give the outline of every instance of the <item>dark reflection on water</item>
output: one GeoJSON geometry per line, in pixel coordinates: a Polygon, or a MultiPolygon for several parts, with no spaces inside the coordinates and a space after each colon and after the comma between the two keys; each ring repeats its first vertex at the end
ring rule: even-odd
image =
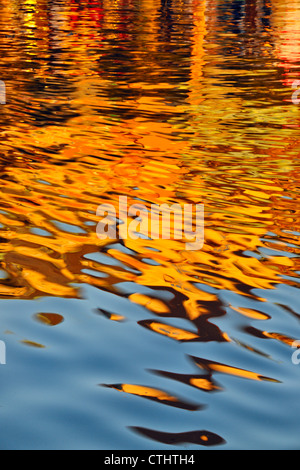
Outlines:
{"type": "Polygon", "coordinates": [[[0,366],[4,384],[0,396],[0,416],[5,430],[0,439],[0,448],[96,448],[118,449],[218,446],[222,448],[299,448],[298,404],[299,366],[292,363],[293,343],[300,338],[299,305],[299,106],[295,103],[295,80],[299,80],[300,6],[296,0],[210,0],[85,0],[1,0],[0,5],[0,78],[6,83],[6,105],[0,105],[1,152],[0,169],[1,338],[7,345],[7,366],[0,366]],[[119,195],[127,195],[129,205],[138,200],[144,204],[205,203],[205,241],[202,251],[187,251],[181,240],[98,240],[96,208],[103,203],[117,205],[119,195]]]}
{"type": "Polygon", "coordinates": [[[170,445],[179,445],[184,443],[197,445],[208,446],[214,446],[226,443],[225,441],[217,435],[213,433],[205,431],[196,431],[184,433],[166,433],[154,431],[147,429],[137,427],[132,429],[136,431],[136,432],[149,438],[162,443],[170,445]]]}

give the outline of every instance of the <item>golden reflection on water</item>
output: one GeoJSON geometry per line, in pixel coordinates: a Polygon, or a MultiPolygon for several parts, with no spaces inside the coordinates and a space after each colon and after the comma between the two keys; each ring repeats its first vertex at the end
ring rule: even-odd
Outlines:
{"type": "Polygon", "coordinates": [[[175,397],[168,394],[167,392],[149,387],[127,384],[117,384],[113,385],[105,385],[106,387],[111,388],[126,393],[142,397],[165,404],[169,406],[177,407],[191,411],[195,411],[200,409],[200,406],[191,404],[183,401],[175,397]]]}
{"type": "MultiPolygon", "coordinates": [[[[0,48],[2,78],[7,84],[7,105],[1,109],[1,265],[6,274],[0,285],[0,297],[30,299],[42,296],[81,297],[80,286],[86,284],[124,296],[120,283],[131,282],[130,300],[148,310],[150,319],[139,322],[141,326],[178,341],[231,341],[230,335],[213,324],[213,318],[230,314],[231,309],[243,317],[266,321],[271,317],[264,311],[265,297],[252,289],[272,290],[280,283],[298,286],[299,274],[299,139],[295,131],[299,126],[299,108],[291,104],[292,82],[299,78],[299,2],[246,0],[243,13],[237,21],[229,11],[226,22],[220,21],[222,2],[201,0],[164,2],[156,0],[74,1],[27,0],[23,1],[2,1],[0,48]],[[205,244],[201,251],[185,251],[183,242],[176,240],[148,240],[100,241],[96,234],[96,208],[103,203],[117,204],[119,195],[127,195],[129,205],[138,200],[144,204],[205,203],[205,244]],[[225,304],[218,295],[222,291],[229,291],[260,302],[263,311],[225,304]],[[191,329],[178,328],[171,324],[174,316],[192,321],[191,329]],[[171,299],[155,297],[159,289],[173,294],[171,299]],[[151,295],[140,293],[139,286],[151,287],[151,295]],[[108,256],[99,260],[91,255],[99,252],[108,256]]],[[[216,371],[262,381],[260,374],[209,361],[204,376],[173,375],[175,379],[205,391],[222,390],[211,378],[216,371]]],[[[117,388],[125,392],[175,403],[177,399],[154,389],[124,384],[117,388]]],[[[290,345],[292,340],[283,334],[250,331],[263,337],[276,339],[290,345]]],[[[130,317],[129,310],[122,316],[105,312],[108,319],[120,321],[130,317]]],[[[60,320],[40,313],[39,320],[54,325],[60,320]]]]}

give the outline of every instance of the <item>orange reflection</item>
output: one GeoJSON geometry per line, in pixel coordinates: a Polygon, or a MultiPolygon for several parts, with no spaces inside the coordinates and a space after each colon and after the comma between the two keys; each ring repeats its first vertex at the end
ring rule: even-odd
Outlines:
{"type": "Polygon", "coordinates": [[[202,358],[192,357],[198,367],[210,371],[220,372],[226,374],[257,381],[270,381],[276,383],[280,382],[275,379],[266,377],[257,373],[242,369],[215,362],[212,362],[202,358]]]}
{"type": "Polygon", "coordinates": [[[163,391],[156,389],[148,387],[135,385],[125,384],[118,384],[116,385],[105,385],[105,387],[112,388],[122,392],[150,399],[171,406],[182,408],[193,411],[198,410],[200,406],[191,404],[180,400],[177,398],[163,391]]]}
{"type": "Polygon", "coordinates": [[[35,318],[39,321],[47,325],[51,326],[55,326],[63,322],[64,320],[63,316],[58,314],[52,313],[40,313],[35,315],[35,318]]]}
{"type": "MultiPolygon", "coordinates": [[[[149,318],[138,322],[141,327],[179,342],[195,341],[224,343],[224,347],[241,344],[215,324],[220,317],[231,318],[226,295],[234,294],[234,311],[253,322],[271,320],[266,299],[280,285],[298,287],[300,270],[299,251],[300,216],[299,207],[299,139],[293,130],[299,125],[298,108],[288,104],[286,87],[297,75],[299,58],[298,3],[271,0],[269,26],[262,28],[262,2],[247,1],[237,24],[220,21],[220,6],[227,7],[230,2],[198,0],[188,1],[172,0],[172,7],[157,0],[124,0],[95,2],[28,0],[19,9],[19,2],[3,1],[0,20],[4,31],[15,34],[14,39],[0,35],[0,46],[5,51],[0,58],[9,100],[0,117],[2,128],[0,178],[1,269],[7,274],[0,281],[0,298],[34,299],[44,296],[76,298],[81,296],[81,286],[88,285],[130,300],[130,306],[123,316],[113,312],[99,311],[109,319],[118,322],[132,319],[132,311],[138,303],[149,318]],[[140,202],[150,209],[151,204],[205,204],[205,244],[201,251],[186,251],[184,240],[99,240],[96,233],[98,205],[108,203],[117,206],[119,195],[127,195],[129,204],[140,202]],[[246,298],[266,307],[261,309],[244,308],[246,298]],[[184,319],[187,329],[172,326],[172,317],[184,319]],[[167,317],[169,323],[160,322],[161,317],[167,317]],[[157,290],[169,295],[162,297],[157,290]]],[[[163,376],[207,392],[222,390],[213,377],[216,372],[257,381],[276,381],[254,372],[224,364],[195,358],[196,365],[205,370],[205,375],[159,372],[163,376]]],[[[204,432],[171,434],[139,429],[140,433],[164,443],[219,443],[222,439],[204,432]]],[[[192,406],[161,390],[128,384],[110,386],[121,391],[187,409],[192,406]]],[[[291,346],[292,339],[284,334],[253,331],[261,338],[273,338],[291,346]]],[[[39,313],[36,318],[48,325],[58,324],[64,319],[56,314],[39,313]]],[[[254,347],[243,345],[249,354],[256,351],[254,347]]],[[[44,347],[27,339],[23,344],[44,347]]]]}
{"type": "Polygon", "coordinates": [[[33,341],[27,340],[22,340],[21,343],[28,346],[36,348],[43,349],[45,348],[45,346],[39,343],[33,341]]]}
{"type": "Polygon", "coordinates": [[[139,324],[153,331],[178,341],[189,341],[198,339],[199,337],[198,335],[192,332],[182,329],[174,327],[170,325],[149,320],[139,322],[139,324]]]}

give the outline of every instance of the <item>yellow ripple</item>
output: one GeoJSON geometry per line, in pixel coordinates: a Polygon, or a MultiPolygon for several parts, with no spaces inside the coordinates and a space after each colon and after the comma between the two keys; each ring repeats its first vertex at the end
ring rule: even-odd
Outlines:
{"type": "Polygon", "coordinates": [[[63,285],[51,282],[46,280],[45,276],[35,271],[29,269],[23,268],[22,274],[24,278],[31,286],[40,291],[57,296],[57,295],[62,296],[76,296],[76,290],[70,287],[63,285]]]}
{"type": "Polygon", "coordinates": [[[153,398],[163,401],[173,401],[175,402],[179,400],[177,398],[172,396],[165,392],[158,389],[142,386],[126,384],[122,384],[121,387],[121,391],[127,393],[146,397],[153,398]]]}
{"type": "Polygon", "coordinates": [[[21,343],[26,345],[29,346],[37,348],[41,348],[41,349],[45,348],[45,346],[39,343],[27,340],[22,340],[21,343]]]}
{"type": "Polygon", "coordinates": [[[230,305],[230,308],[235,311],[247,317],[252,318],[258,320],[266,320],[270,319],[270,316],[266,314],[259,312],[256,310],[249,309],[247,308],[237,308],[230,305]]]}
{"type": "Polygon", "coordinates": [[[151,321],[146,321],[141,321],[140,324],[152,330],[153,331],[158,333],[169,337],[178,341],[186,341],[195,339],[199,338],[199,335],[194,333],[193,332],[178,328],[162,323],[151,321]]]}
{"type": "Polygon", "coordinates": [[[170,310],[165,303],[158,299],[155,299],[142,294],[136,294],[129,295],[129,299],[133,302],[143,306],[156,313],[168,313],[171,311],[170,310]]]}
{"type": "Polygon", "coordinates": [[[191,378],[190,380],[190,384],[195,387],[203,390],[210,391],[219,389],[221,388],[217,386],[207,379],[201,378],[191,378]]]}

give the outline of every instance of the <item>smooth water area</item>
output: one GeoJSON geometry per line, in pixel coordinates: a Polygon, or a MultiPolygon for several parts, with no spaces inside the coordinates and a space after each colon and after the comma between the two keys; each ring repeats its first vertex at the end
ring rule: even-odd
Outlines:
{"type": "Polygon", "coordinates": [[[0,449],[299,449],[299,390],[300,366],[294,341],[300,340],[300,305],[299,301],[300,169],[299,157],[300,93],[300,2],[292,0],[0,0],[0,79],[5,83],[6,103],[0,104],[1,155],[0,160],[0,340],[6,344],[6,364],[0,365],[0,449]],[[116,205],[120,196],[127,196],[129,204],[141,203],[150,209],[152,204],[204,204],[205,232],[203,249],[187,251],[184,240],[147,238],[102,240],[97,237],[97,207],[102,204],[116,205]]]}

